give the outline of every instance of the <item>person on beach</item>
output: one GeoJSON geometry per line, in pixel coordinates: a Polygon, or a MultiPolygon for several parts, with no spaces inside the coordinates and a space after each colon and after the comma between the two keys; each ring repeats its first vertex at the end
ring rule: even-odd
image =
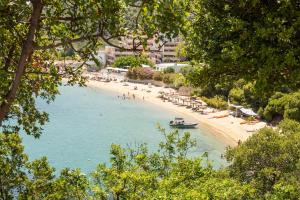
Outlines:
{"type": "Polygon", "coordinates": [[[134,100],[135,100],[135,94],[132,95],[134,100]]]}
{"type": "Polygon", "coordinates": [[[144,95],[143,97],[143,102],[144,100],[144,95]]]}
{"type": "Polygon", "coordinates": [[[123,94],[123,98],[125,101],[126,96],[127,95],[123,94]]]}
{"type": "Polygon", "coordinates": [[[238,146],[240,146],[242,142],[241,141],[239,138],[238,142],[238,146]]]}

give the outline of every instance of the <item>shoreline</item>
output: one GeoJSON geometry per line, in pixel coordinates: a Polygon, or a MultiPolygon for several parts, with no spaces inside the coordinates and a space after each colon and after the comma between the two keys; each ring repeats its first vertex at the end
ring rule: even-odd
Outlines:
{"type": "Polygon", "coordinates": [[[206,130],[211,134],[218,140],[223,143],[230,146],[236,146],[239,140],[244,141],[250,136],[257,130],[265,126],[265,122],[260,122],[256,124],[252,125],[240,124],[243,120],[243,119],[230,116],[223,118],[214,118],[214,116],[218,116],[224,114],[224,111],[219,111],[214,113],[210,113],[205,115],[198,112],[193,111],[182,106],[175,105],[170,102],[164,102],[158,97],[160,91],[169,92],[174,90],[169,88],[165,88],[152,86],[150,87],[147,85],[132,83],[126,83],[127,86],[124,86],[124,83],[112,81],[110,82],[103,82],[92,80],[88,80],[85,84],[89,87],[93,87],[98,89],[110,91],[133,98],[133,94],[135,99],[158,106],[166,110],[170,111],[179,115],[180,116],[196,122],[200,125],[196,127],[206,130]],[[135,91],[134,87],[138,87],[135,91]]]}

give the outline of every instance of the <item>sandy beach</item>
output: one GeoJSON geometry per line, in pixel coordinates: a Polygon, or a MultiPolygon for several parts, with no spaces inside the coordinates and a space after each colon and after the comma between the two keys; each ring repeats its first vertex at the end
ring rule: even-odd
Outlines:
{"type": "Polygon", "coordinates": [[[168,93],[174,91],[173,89],[160,87],[150,86],[147,85],[124,82],[113,81],[109,82],[105,82],[90,80],[86,83],[88,87],[95,87],[104,90],[112,91],[120,94],[120,99],[124,95],[134,100],[144,101],[148,103],[154,104],[163,108],[171,111],[175,113],[177,117],[183,117],[194,122],[197,122],[199,127],[207,130],[215,136],[215,137],[228,145],[235,146],[239,140],[244,141],[257,130],[258,130],[266,126],[265,122],[261,122],[254,124],[240,124],[245,120],[231,116],[220,118],[213,118],[216,116],[224,115],[224,111],[220,111],[212,113],[205,114],[201,114],[183,106],[176,105],[171,102],[165,101],[159,98],[160,93],[159,92],[163,91],[168,93]]]}

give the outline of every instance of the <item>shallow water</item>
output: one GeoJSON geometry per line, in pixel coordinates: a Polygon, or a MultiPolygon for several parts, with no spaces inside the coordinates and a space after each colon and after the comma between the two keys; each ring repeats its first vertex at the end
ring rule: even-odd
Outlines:
{"type": "MultiPolygon", "coordinates": [[[[139,100],[124,100],[117,98],[117,94],[93,88],[67,87],[60,87],[61,95],[57,96],[55,102],[49,105],[41,101],[38,101],[38,107],[50,114],[50,122],[45,125],[43,134],[40,139],[35,139],[31,136],[23,135],[23,141],[25,146],[25,150],[29,155],[31,160],[45,156],[47,156],[52,166],[59,170],[65,167],[76,168],[80,168],[87,173],[95,169],[98,163],[109,162],[109,151],[112,143],[120,144],[123,146],[147,143],[151,151],[156,150],[158,143],[162,140],[162,136],[156,128],[157,122],[163,127],[168,128],[168,123],[170,119],[174,118],[174,114],[170,111],[139,100]]],[[[226,145],[219,141],[206,130],[197,129],[188,130],[197,142],[197,147],[189,154],[193,156],[201,155],[205,152],[209,152],[209,158],[214,161],[214,166],[218,167],[225,164],[225,160],[221,160],[220,156],[224,151],[226,145]]]]}

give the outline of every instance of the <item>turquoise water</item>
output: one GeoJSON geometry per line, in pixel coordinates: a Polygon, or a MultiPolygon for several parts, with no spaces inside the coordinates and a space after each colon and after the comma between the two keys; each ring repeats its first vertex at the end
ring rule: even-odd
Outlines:
{"type": "MultiPolygon", "coordinates": [[[[168,121],[174,117],[174,113],[155,106],[140,100],[122,100],[117,98],[117,94],[93,88],[67,87],[60,87],[61,94],[50,105],[38,100],[38,107],[50,114],[50,122],[45,125],[43,134],[39,139],[35,139],[31,136],[23,135],[23,141],[25,145],[25,150],[29,155],[31,160],[45,156],[47,156],[51,164],[58,170],[65,167],[76,168],[80,168],[85,172],[90,172],[95,169],[98,163],[107,163],[110,157],[109,152],[112,143],[120,144],[125,147],[128,145],[134,146],[141,143],[147,143],[152,151],[156,150],[158,143],[163,139],[156,127],[157,122],[164,127],[168,128],[168,121]]],[[[225,163],[220,157],[221,153],[224,151],[225,145],[215,139],[211,134],[204,130],[198,129],[189,130],[193,138],[197,140],[197,147],[191,153],[191,155],[200,155],[207,150],[209,154],[210,159],[214,160],[214,165],[217,167],[225,163]]]]}

